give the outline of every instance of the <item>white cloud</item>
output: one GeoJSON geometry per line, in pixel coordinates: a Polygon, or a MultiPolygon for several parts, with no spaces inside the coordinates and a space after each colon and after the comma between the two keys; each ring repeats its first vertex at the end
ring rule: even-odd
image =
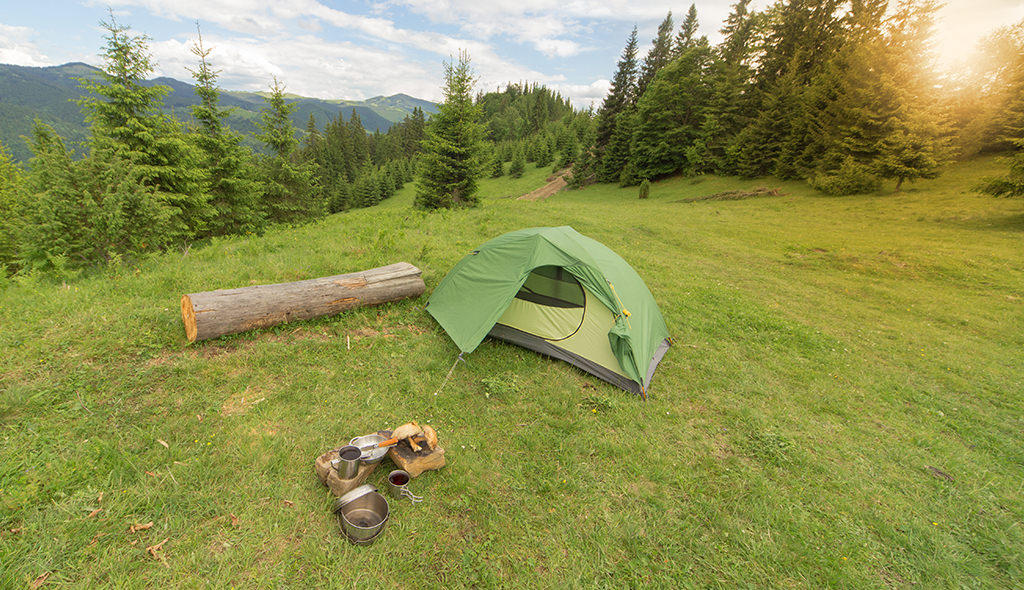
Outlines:
{"type": "Polygon", "coordinates": [[[588,84],[575,84],[557,83],[549,85],[555,90],[571,99],[576,108],[586,108],[592,106],[597,109],[604,97],[609,91],[611,84],[609,80],[605,79],[600,79],[588,84]]]}
{"type": "MultiPolygon", "coordinates": [[[[359,99],[378,94],[406,93],[437,100],[440,72],[429,72],[398,54],[343,42],[329,42],[311,35],[277,39],[271,42],[253,38],[232,38],[204,34],[204,45],[212,49],[210,60],[214,68],[221,70],[221,84],[227,88],[258,91],[266,90],[274,75],[286,86],[288,92],[326,99],[348,98],[359,99]]],[[[189,50],[192,40],[173,39],[150,44],[161,74],[183,80],[191,80],[191,75],[186,68],[196,66],[189,50]]]]}
{"type": "MultiPolygon", "coordinates": [[[[324,97],[365,98],[367,94],[403,92],[437,100],[441,79],[441,60],[465,50],[469,51],[482,88],[510,80],[527,80],[545,83],[561,81],[562,76],[551,76],[502,58],[489,43],[475,39],[454,37],[435,32],[400,28],[387,18],[357,15],[329,7],[315,0],[293,0],[288,3],[269,0],[182,0],[172,3],[155,0],[109,0],[112,4],[142,7],[162,17],[183,21],[201,20],[246,35],[244,39],[226,37],[218,41],[229,58],[223,62],[224,81],[239,80],[245,87],[264,86],[270,74],[279,74],[287,81],[292,92],[324,97]],[[379,43],[370,48],[365,44],[332,41],[310,35],[329,26],[373,39],[379,43]],[[435,65],[424,67],[423,51],[436,56],[435,65]],[[402,48],[415,50],[417,55],[404,54],[402,48]],[[337,88],[337,80],[343,81],[348,88],[337,88]]],[[[188,58],[187,42],[177,40],[152,44],[162,72],[179,77],[188,58]]],[[[555,44],[548,49],[556,54],[574,50],[570,44],[555,44]]]]}
{"type": "Polygon", "coordinates": [[[5,25],[0,22],[0,63],[12,64],[26,66],[44,66],[51,65],[49,58],[38,49],[31,39],[37,35],[35,31],[27,27],[5,25]]]}

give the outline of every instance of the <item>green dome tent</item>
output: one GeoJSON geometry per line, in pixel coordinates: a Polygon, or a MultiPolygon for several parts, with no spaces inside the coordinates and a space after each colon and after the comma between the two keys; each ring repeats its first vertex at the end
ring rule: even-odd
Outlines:
{"type": "Polygon", "coordinates": [[[490,240],[459,261],[433,292],[426,307],[463,353],[470,353],[489,335],[568,362],[616,386],[645,396],[654,372],[670,344],[668,330],[659,309],[643,280],[622,258],[602,244],[567,227],[531,228],[510,232],[490,240]]]}

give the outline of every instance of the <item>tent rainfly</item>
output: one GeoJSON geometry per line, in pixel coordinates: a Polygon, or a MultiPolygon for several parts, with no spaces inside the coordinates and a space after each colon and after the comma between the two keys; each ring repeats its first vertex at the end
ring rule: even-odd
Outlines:
{"type": "Polygon", "coordinates": [[[426,307],[463,353],[472,352],[488,335],[573,364],[577,367],[623,389],[645,396],[654,372],[671,343],[663,316],[644,282],[629,264],[602,244],[566,226],[521,229],[490,240],[460,260],[435,289],[426,307]]]}

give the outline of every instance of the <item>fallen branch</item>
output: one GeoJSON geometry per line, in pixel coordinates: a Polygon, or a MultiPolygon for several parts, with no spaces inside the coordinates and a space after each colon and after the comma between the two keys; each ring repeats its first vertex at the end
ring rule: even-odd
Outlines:
{"type": "Polygon", "coordinates": [[[671,202],[677,203],[681,202],[685,203],[689,203],[701,201],[720,201],[741,200],[750,198],[784,196],[780,189],[769,189],[764,187],[760,187],[755,189],[745,191],[739,190],[726,191],[702,196],[676,200],[671,202]]]}

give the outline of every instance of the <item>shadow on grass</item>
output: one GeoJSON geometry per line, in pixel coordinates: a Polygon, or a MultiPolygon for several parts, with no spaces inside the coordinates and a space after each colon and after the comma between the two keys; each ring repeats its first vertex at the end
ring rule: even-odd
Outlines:
{"type": "Polygon", "coordinates": [[[1009,231],[1014,232],[1024,232],[1024,213],[1013,213],[1011,214],[1001,213],[991,215],[974,217],[967,219],[949,219],[939,220],[939,224],[950,225],[964,229],[981,230],[1009,231]]]}

